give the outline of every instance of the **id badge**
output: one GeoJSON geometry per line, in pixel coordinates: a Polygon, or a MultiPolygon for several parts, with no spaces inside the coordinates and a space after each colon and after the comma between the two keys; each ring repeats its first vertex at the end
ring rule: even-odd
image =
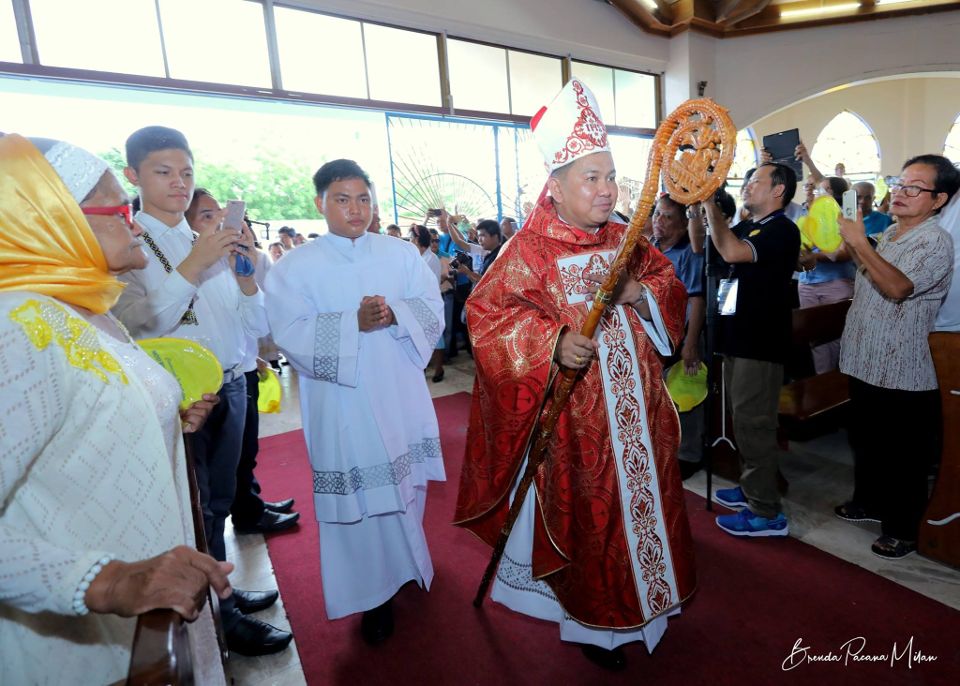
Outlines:
{"type": "Polygon", "coordinates": [[[736,310],[738,287],[738,279],[721,279],[717,295],[718,301],[718,307],[720,315],[731,315],[735,314],[736,310]]]}

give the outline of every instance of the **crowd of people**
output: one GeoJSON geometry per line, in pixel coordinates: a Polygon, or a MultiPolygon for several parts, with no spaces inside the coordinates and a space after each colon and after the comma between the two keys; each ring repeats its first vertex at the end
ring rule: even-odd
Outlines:
{"type": "Polygon", "coordinates": [[[735,537],[787,536],[790,526],[778,490],[777,406],[791,344],[792,309],[853,298],[841,341],[811,351],[817,373],[838,367],[850,377],[850,441],[855,461],[853,495],[834,512],[845,521],[880,521],[882,534],[871,546],[876,555],[895,560],[914,551],[941,428],[937,380],[926,340],[932,329],[960,331],[960,287],[952,280],[960,234],[960,172],[942,156],[924,154],[905,161],[881,212],[871,183],[857,182],[858,217],[837,220],[843,245],[834,252],[803,248],[796,222],[821,194],[840,204],[849,184],[842,174],[823,178],[802,144],[795,154],[810,170],[802,203],[793,202],[799,181],[791,167],[764,160],[743,184],[741,217],[729,192],[689,207],[662,194],[650,218],[649,233],[613,294],[600,289],[628,225],[616,213],[616,169],[596,99],[574,78],[536,118],[532,130],[549,172],[544,191],[523,221],[466,218],[434,207],[404,235],[395,223],[381,229],[375,186],[356,161],[326,162],[313,177],[315,205],[330,231],[306,237],[285,226],[265,253],[248,227],[224,228],[221,200],[194,184],[194,154],[181,132],[155,125],[127,138],[125,178],[138,190],[138,212],[105,161],[65,142],[0,136],[0,340],[0,363],[23,372],[2,378],[0,416],[18,418],[0,433],[0,651],[0,680],[69,681],[68,674],[103,684],[125,678],[135,614],[169,607],[190,621],[199,683],[223,682],[206,594],[215,589],[228,648],[248,656],[286,649],[293,635],[251,616],[276,601],[277,593],[232,589],[223,534],[228,516],[239,534],[275,532],[298,525],[293,501],[264,502],[254,473],[258,448],[257,386],[261,373],[282,354],[299,376],[301,411],[320,535],[322,590],[329,620],[362,612],[361,636],[372,645],[394,633],[392,597],[410,580],[429,591],[434,572],[423,524],[428,482],[446,479],[439,429],[423,371],[441,383],[445,364],[463,348],[475,359],[476,377],[455,521],[491,546],[506,537],[492,598],[514,610],[558,625],[560,639],[580,643],[587,658],[609,670],[625,666],[622,644],[641,640],[652,651],[697,584],[681,482],[699,468],[706,422],[701,407],[678,414],[662,381],[667,364],[696,375],[704,362],[708,309],[716,307],[716,343],[742,465],[739,484],[714,496],[736,512],[717,516],[717,526],[735,537]],[[182,410],[178,383],[134,343],[153,337],[186,338],[210,349],[223,370],[223,387],[182,410]],[[549,458],[525,492],[516,489],[558,370],[577,378],[549,444],[549,458]],[[193,455],[204,541],[193,537],[186,453],[193,455]],[[610,304],[595,338],[579,333],[594,296],[610,304]],[[878,431],[876,419],[894,411],[912,431],[878,431]],[[706,288],[707,259],[720,277],[706,288]],[[253,274],[238,268],[240,255],[253,262],[253,274]]]}

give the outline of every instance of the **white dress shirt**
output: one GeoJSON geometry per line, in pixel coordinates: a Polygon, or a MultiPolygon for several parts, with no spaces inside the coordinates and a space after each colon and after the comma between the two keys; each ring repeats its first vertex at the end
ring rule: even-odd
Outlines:
{"type": "Polygon", "coordinates": [[[935,325],[935,331],[960,331],[960,192],[958,192],[941,212],[939,216],[939,223],[950,235],[954,244],[954,273],[950,288],[940,308],[935,325]]]}
{"type": "Polygon", "coordinates": [[[129,272],[119,277],[127,285],[112,311],[126,326],[135,339],[167,336],[193,340],[210,349],[226,370],[239,370],[247,351],[247,336],[260,337],[269,332],[262,290],[249,296],[241,291],[227,259],[223,258],[201,273],[199,286],[193,286],[175,268],[184,261],[192,249],[194,234],[185,219],[172,228],[141,210],[134,219],[146,231],[172,267],[172,271],[168,274],[158,258],[147,245],[143,248],[147,256],[146,269],[129,272]],[[192,301],[197,323],[183,323],[181,319],[192,301]]]}
{"type": "MultiPolygon", "coordinates": [[[[254,278],[259,288],[262,292],[263,287],[266,276],[273,263],[271,258],[265,251],[255,248],[251,260],[255,267],[254,278]]],[[[259,337],[248,334],[245,355],[240,367],[240,371],[247,372],[254,371],[257,367],[257,359],[259,356],[259,337]]]]}

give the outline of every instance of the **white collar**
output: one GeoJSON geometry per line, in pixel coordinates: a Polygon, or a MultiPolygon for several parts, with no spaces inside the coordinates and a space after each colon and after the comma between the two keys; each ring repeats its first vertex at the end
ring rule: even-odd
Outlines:
{"type": "Polygon", "coordinates": [[[194,233],[184,216],[174,228],[165,224],[165,223],[141,210],[135,215],[134,220],[139,224],[153,236],[160,236],[169,231],[173,231],[193,240],[194,233]]]}
{"type": "Polygon", "coordinates": [[[341,248],[358,247],[362,245],[368,238],[369,232],[365,232],[360,236],[354,239],[338,235],[332,232],[328,231],[326,238],[334,245],[341,248]]]}

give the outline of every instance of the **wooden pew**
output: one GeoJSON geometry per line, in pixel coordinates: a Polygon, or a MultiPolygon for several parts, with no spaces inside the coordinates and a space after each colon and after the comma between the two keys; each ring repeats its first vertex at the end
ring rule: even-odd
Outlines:
{"type": "MultiPolygon", "coordinates": [[[[778,411],[781,427],[786,430],[793,429],[805,423],[841,409],[849,402],[848,378],[837,369],[825,373],[794,381],[782,387],[778,411]]],[[[815,346],[835,340],[841,337],[845,323],[846,315],[852,301],[846,300],[835,303],[806,308],[794,309],[792,319],[793,342],[807,346],[815,346]]]]}
{"type": "Polygon", "coordinates": [[[193,684],[192,651],[190,647],[186,624],[178,614],[171,610],[154,610],[138,617],[137,625],[127,682],[127,686],[189,686],[193,684]]]}
{"type": "Polygon", "coordinates": [[[943,438],[940,468],[931,498],[921,522],[918,545],[920,554],[960,569],[960,333],[939,332],[929,335],[930,347],[936,369],[942,402],[943,438]]]}
{"type": "MultiPolygon", "coordinates": [[[[187,633],[187,623],[173,610],[154,610],[138,617],[131,653],[127,686],[189,686],[194,683],[192,650],[187,633]]],[[[185,442],[185,454],[196,546],[200,552],[208,552],[194,464],[189,442],[185,442]]],[[[218,595],[208,589],[208,598],[216,630],[221,660],[225,664],[229,656],[220,618],[218,595]]]]}

